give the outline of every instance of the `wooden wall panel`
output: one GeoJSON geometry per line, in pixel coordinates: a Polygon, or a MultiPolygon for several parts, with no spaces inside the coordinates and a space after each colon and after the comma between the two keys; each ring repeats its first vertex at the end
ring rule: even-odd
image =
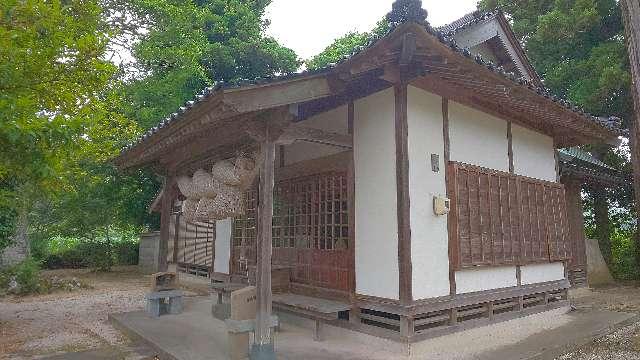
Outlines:
{"type": "Polygon", "coordinates": [[[457,268],[497,265],[512,265],[565,260],[570,258],[571,250],[563,185],[456,162],[450,162],[448,170],[455,185],[452,207],[454,214],[450,219],[456,222],[451,228],[456,230],[450,234],[450,241],[455,242],[452,247],[458,251],[457,268]]]}
{"type": "Polygon", "coordinates": [[[212,267],[212,255],[215,237],[215,229],[214,224],[210,223],[199,222],[193,223],[185,221],[183,217],[178,217],[178,241],[177,262],[183,264],[204,267],[212,267]]]}

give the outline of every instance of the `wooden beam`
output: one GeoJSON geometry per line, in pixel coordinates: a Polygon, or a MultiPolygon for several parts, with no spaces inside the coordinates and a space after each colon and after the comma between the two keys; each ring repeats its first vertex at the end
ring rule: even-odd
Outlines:
{"type": "Polygon", "coordinates": [[[411,63],[416,52],[416,35],[412,33],[405,33],[402,41],[402,45],[400,55],[398,60],[398,64],[403,66],[411,63]]]}
{"type": "Polygon", "coordinates": [[[292,125],[285,129],[283,133],[276,142],[279,145],[287,145],[297,141],[305,141],[340,147],[351,149],[353,146],[353,141],[352,136],[343,134],[325,131],[320,129],[296,125],[292,125]]]}
{"type": "Polygon", "coordinates": [[[401,304],[409,304],[413,301],[412,294],[412,277],[411,244],[410,209],[409,186],[408,132],[407,105],[407,83],[401,83],[394,86],[395,100],[395,127],[396,161],[397,211],[398,241],[399,288],[399,297],[401,304]]]}
{"type": "Polygon", "coordinates": [[[223,102],[239,113],[244,113],[268,109],[313,100],[332,95],[331,86],[324,75],[320,75],[312,78],[304,78],[276,83],[231,89],[224,90],[224,95],[223,102]]]}

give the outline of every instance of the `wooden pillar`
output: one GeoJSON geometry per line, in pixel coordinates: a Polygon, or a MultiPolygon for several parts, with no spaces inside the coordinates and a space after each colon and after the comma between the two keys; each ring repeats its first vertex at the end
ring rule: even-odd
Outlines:
{"type": "Polygon", "coordinates": [[[170,231],[173,202],[175,191],[174,192],[175,179],[173,175],[168,175],[165,179],[161,208],[160,237],[158,256],[158,272],[164,272],[168,270],[168,243],[170,240],[170,231]]]}
{"type": "MultiPolygon", "coordinates": [[[[455,177],[450,168],[450,137],[449,114],[449,98],[442,97],[442,104],[443,126],[443,139],[444,147],[443,151],[445,170],[445,180],[447,196],[450,200],[452,205],[452,210],[447,215],[448,245],[449,267],[449,274],[450,296],[455,296],[457,291],[455,273],[459,262],[459,258],[457,228],[457,210],[455,210],[456,202],[455,177]]],[[[451,315],[451,323],[457,321],[457,316],[452,310],[451,315]]]]}
{"type": "Polygon", "coordinates": [[[581,196],[582,184],[581,180],[575,177],[563,175],[561,180],[565,187],[565,197],[569,227],[572,255],[572,259],[569,265],[571,271],[579,269],[586,272],[586,247],[584,229],[584,218],[582,200],[581,196]]]}
{"type": "MultiPolygon", "coordinates": [[[[361,323],[360,314],[360,310],[355,297],[356,285],[355,262],[355,158],[354,160],[355,149],[352,149],[347,171],[348,219],[349,228],[348,229],[349,245],[350,267],[351,267],[349,283],[351,300],[351,310],[349,313],[349,321],[354,324],[358,325],[361,323]]],[[[355,106],[353,101],[348,102],[347,121],[348,134],[353,137],[354,131],[354,126],[355,106]]]]}
{"type": "Polygon", "coordinates": [[[180,225],[181,213],[177,213],[175,217],[174,230],[174,237],[173,254],[172,259],[173,257],[173,263],[177,265],[178,260],[179,244],[179,235],[180,225]]]}
{"type": "MultiPolygon", "coordinates": [[[[396,163],[397,209],[398,243],[399,287],[399,300],[402,305],[408,305],[412,303],[412,273],[411,250],[410,208],[409,187],[408,131],[407,106],[407,82],[402,82],[394,86],[395,100],[395,127],[396,163]]],[[[400,331],[402,336],[407,337],[412,336],[414,332],[413,319],[409,316],[401,316],[400,321],[400,331]]]]}
{"type": "Polygon", "coordinates": [[[275,139],[268,123],[262,146],[262,165],[260,170],[257,235],[257,257],[256,276],[257,298],[256,302],[255,343],[252,348],[251,359],[266,359],[275,358],[271,333],[270,322],[272,310],[271,266],[272,248],[273,191],[274,183],[275,139]]]}

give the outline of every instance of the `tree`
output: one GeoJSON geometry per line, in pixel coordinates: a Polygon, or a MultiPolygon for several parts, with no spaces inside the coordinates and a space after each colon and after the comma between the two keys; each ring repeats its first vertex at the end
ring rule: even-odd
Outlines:
{"type": "Polygon", "coordinates": [[[370,32],[350,32],[343,36],[337,39],[320,53],[305,62],[306,67],[311,70],[323,68],[330,64],[339,62],[339,61],[352,54],[355,49],[366,45],[373,36],[382,36],[390,29],[386,19],[381,19],[377,24],[375,28],[370,32]]]}
{"type": "Polygon", "coordinates": [[[293,50],[280,46],[274,39],[263,35],[268,24],[263,18],[265,8],[271,1],[243,0],[213,0],[191,1],[155,0],[130,0],[134,10],[145,23],[148,31],[132,49],[142,78],[131,83],[126,93],[130,108],[125,109],[128,116],[135,119],[145,128],[153,126],[193,97],[203,88],[219,81],[232,82],[276,75],[295,71],[300,64],[293,50]]]}
{"type": "Polygon", "coordinates": [[[17,220],[16,238],[26,240],[28,215],[35,201],[44,197],[47,192],[65,188],[64,173],[68,171],[74,148],[85,142],[87,134],[98,114],[101,92],[115,71],[115,66],[103,59],[108,38],[108,28],[103,21],[101,9],[96,2],[89,0],[30,0],[26,1],[8,0],[0,3],[0,100],[0,170],[0,198],[7,209],[2,217],[12,221],[11,213],[15,213],[17,220]]]}
{"type": "MultiPolygon", "coordinates": [[[[514,29],[533,64],[545,83],[555,94],[565,97],[582,106],[586,111],[601,116],[615,116],[629,120],[632,112],[632,106],[629,95],[630,79],[620,9],[616,0],[538,0],[525,2],[514,0],[480,0],[478,8],[486,10],[499,7],[508,15],[514,29]]],[[[616,200],[614,206],[627,208],[631,205],[625,195],[628,189],[606,189],[602,185],[592,184],[587,189],[592,201],[587,202],[594,207],[592,212],[595,217],[596,233],[606,260],[609,264],[611,251],[610,239],[612,227],[609,217],[611,199],[616,200]]],[[[588,148],[594,156],[624,171],[628,171],[628,161],[606,145],[596,145],[588,148]]]]}

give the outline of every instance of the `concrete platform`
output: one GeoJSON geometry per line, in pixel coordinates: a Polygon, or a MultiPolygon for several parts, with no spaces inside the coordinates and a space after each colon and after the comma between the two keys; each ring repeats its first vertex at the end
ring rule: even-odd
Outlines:
{"type": "MultiPolygon", "coordinates": [[[[394,359],[550,359],[576,346],[590,341],[595,336],[603,334],[622,324],[637,320],[634,314],[604,311],[574,311],[567,313],[568,309],[562,308],[509,321],[427,340],[413,345],[408,352],[406,345],[382,339],[334,326],[326,326],[325,331],[326,342],[313,342],[311,330],[304,320],[289,322],[285,315],[280,330],[274,337],[278,359],[328,359],[332,360],[361,359],[383,360],[394,359]]],[[[206,297],[186,298],[184,312],[179,315],[167,315],[154,319],[142,311],[110,315],[111,320],[116,326],[132,336],[146,342],[157,349],[160,359],[195,360],[228,359],[227,338],[225,323],[211,316],[211,300],[206,297]]]]}

